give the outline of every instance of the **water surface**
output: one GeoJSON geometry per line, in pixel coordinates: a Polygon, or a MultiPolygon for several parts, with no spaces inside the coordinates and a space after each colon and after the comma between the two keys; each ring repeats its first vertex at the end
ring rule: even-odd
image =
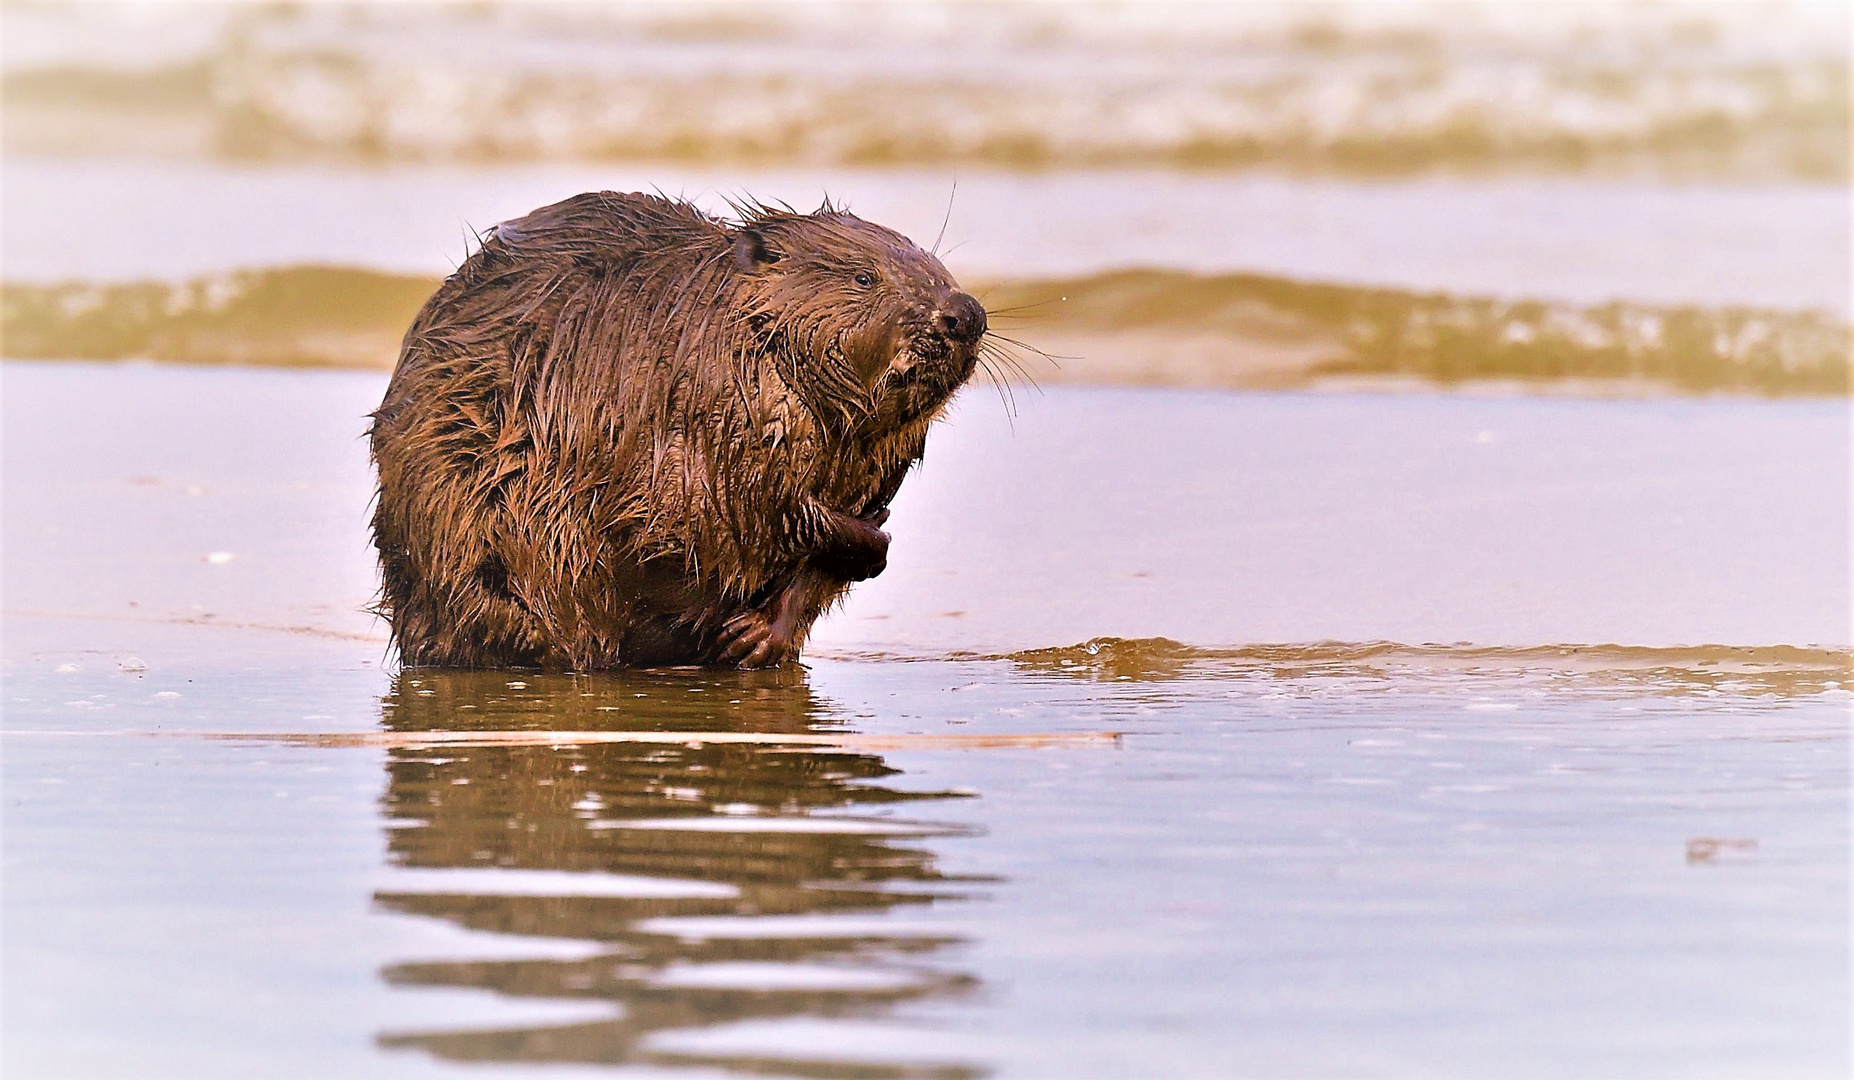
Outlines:
{"type": "Polygon", "coordinates": [[[1849,1065],[1846,412],[1820,402],[1622,401],[1051,391],[1012,420],[975,394],[941,432],[896,507],[892,567],[825,622],[807,665],[769,673],[393,673],[379,628],[358,612],[371,590],[361,416],[381,390],[377,375],[12,364],[5,366],[5,1066],[8,1076],[468,1075],[1091,1076],[1196,1075],[1844,1075],[1849,1065]]]}
{"type": "Polygon", "coordinates": [[[1727,690],[1671,675],[1600,690],[1479,675],[1386,679],[1328,664],[1152,678],[1000,660],[896,664],[820,661],[801,673],[580,678],[457,673],[382,677],[335,663],[232,673],[197,665],[57,673],[14,662],[7,725],[88,734],[8,736],[9,1075],[423,1075],[468,1062],[809,1076],[1434,1074],[1838,1075],[1847,1065],[1846,691],[1727,690]],[[303,744],[303,730],[380,732],[366,748],[303,744]],[[1029,734],[1023,746],[960,743],[965,736],[1029,734]],[[596,741],[625,732],[674,733],[678,741],[596,741]],[[776,742],[851,731],[843,746],[776,742]],[[702,742],[718,729],[769,743],[702,742]]]}
{"type": "Polygon", "coordinates": [[[1244,271],[1323,281],[1587,304],[1608,301],[1821,310],[1848,316],[1849,204],[1846,186],[1824,183],[1749,185],[1567,177],[1432,178],[1374,182],[1151,170],[1080,170],[1030,174],[972,169],[707,169],[678,164],[520,165],[472,169],[405,165],[377,170],[10,158],[5,163],[4,257],[9,281],[176,279],[246,267],[326,262],[425,275],[448,273],[465,256],[472,232],[585,190],[660,191],[726,213],[725,197],[746,195],[811,209],[826,194],[928,246],[938,237],[953,273],[979,281],[1024,281],[1146,266],[1209,273],[1244,271]]]}

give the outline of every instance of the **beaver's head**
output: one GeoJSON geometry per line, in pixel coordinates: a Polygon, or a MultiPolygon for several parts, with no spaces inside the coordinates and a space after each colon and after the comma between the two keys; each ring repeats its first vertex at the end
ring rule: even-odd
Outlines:
{"type": "Polygon", "coordinates": [[[745,279],[744,307],[759,340],[782,355],[787,379],[818,408],[847,422],[905,423],[937,411],[974,372],[988,320],[982,304],[960,289],[938,259],[903,236],[828,206],[814,214],[752,209],[734,233],[735,263],[745,279]]]}

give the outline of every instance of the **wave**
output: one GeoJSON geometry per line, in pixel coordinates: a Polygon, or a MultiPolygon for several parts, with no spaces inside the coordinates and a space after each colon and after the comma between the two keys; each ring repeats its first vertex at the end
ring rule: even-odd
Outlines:
{"type": "Polygon", "coordinates": [[[1744,392],[1777,395],[1844,395],[1849,389],[1849,325],[1827,312],[1752,308],[1652,305],[1618,301],[1594,305],[1526,299],[1505,299],[1311,282],[1254,274],[1202,275],[1168,270],[1127,270],[1065,280],[1026,283],[984,291],[981,296],[1012,330],[1021,325],[1045,350],[1075,353],[1075,366],[1117,376],[1094,381],[1293,387],[1328,381],[1394,377],[1445,385],[1485,380],[1514,380],[1540,385],[1599,381],[1689,392],[1744,392]]]}
{"type": "MultiPolygon", "coordinates": [[[[1512,380],[1539,387],[1625,384],[1681,392],[1733,392],[1778,395],[1835,395],[1849,392],[1849,326],[1824,312],[1508,300],[1307,282],[1254,274],[1203,275],[1165,270],[1128,270],[1073,278],[975,287],[1002,332],[1056,357],[1050,364],[1027,351],[1021,358],[1028,378],[1043,381],[1240,388],[1283,388],[1395,378],[1445,386],[1484,380],[1512,380]]],[[[297,266],[231,273],[179,282],[13,284],[0,291],[0,349],[11,359],[150,360],[187,363],[391,368],[401,336],[438,279],[331,266],[297,266]]]]}
{"type": "Polygon", "coordinates": [[[11,359],[148,360],[186,363],[291,366],[391,367],[401,338],[419,308],[439,284],[438,279],[314,265],[232,272],[177,283],[154,281],[107,283],[70,282],[48,285],[7,284],[0,292],[0,349],[11,359]]]}
{"type": "Polygon", "coordinates": [[[8,11],[7,153],[162,154],[254,161],[464,162],[664,160],[845,165],[970,162],[1009,167],[1166,165],[1196,168],[1265,167],[1348,175],[1501,169],[1846,180],[1849,157],[1847,14],[1836,4],[1504,5],[1500,4],[1224,5],[901,4],[176,5],[134,12],[139,38],[122,33],[122,12],[109,4],[31,5],[8,11]]]}

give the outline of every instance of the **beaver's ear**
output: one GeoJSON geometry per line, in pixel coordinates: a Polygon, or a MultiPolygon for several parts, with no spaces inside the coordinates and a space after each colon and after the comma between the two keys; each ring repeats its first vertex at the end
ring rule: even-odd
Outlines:
{"type": "Polygon", "coordinates": [[[782,256],[770,247],[761,233],[754,228],[742,228],[737,230],[734,247],[734,254],[737,267],[744,272],[759,266],[778,262],[782,256]]]}

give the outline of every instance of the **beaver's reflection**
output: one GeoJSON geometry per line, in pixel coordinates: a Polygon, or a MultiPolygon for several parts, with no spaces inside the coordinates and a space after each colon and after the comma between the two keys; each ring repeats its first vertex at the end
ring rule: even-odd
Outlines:
{"type": "MultiPolygon", "coordinates": [[[[766,1074],[837,1076],[921,1075],[922,1068],[837,1061],[675,1053],[650,1047],[652,1033],[754,1019],[881,1016],[902,1002],[969,991],[974,981],[937,959],[955,938],[884,932],[879,919],[841,930],[775,916],[873,915],[960,896],[969,879],[945,876],[919,838],[934,829],[891,817],[864,827],[838,814],[808,819],[807,812],[952,797],[952,793],[901,791],[880,781],[897,773],[876,756],[828,748],[691,744],[608,743],[579,746],[463,746],[393,750],[388,765],[389,860],[400,867],[589,871],[719,883],[684,897],[535,895],[379,892],[375,902],[396,911],[445,919],[472,929],[601,942],[601,955],[585,960],[430,962],[392,966],[382,974],[394,984],[484,988],[520,997],[611,1001],[621,1018],[573,1026],[381,1036],[383,1045],[418,1048],[454,1060],[679,1064],[766,1074]],[[720,922],[653,925],[654,920],[730,916],[720,922]]],[[[397,680],[384,712],[388,728],[399,731],[484,729],[746,731],[782,734],[828,730],[832,720],[797,671],[580,677],[408,671],[397,680]]],[[[931,1075],[974,1076],[967,1066],[940,1066],[931,1075]]]]}

